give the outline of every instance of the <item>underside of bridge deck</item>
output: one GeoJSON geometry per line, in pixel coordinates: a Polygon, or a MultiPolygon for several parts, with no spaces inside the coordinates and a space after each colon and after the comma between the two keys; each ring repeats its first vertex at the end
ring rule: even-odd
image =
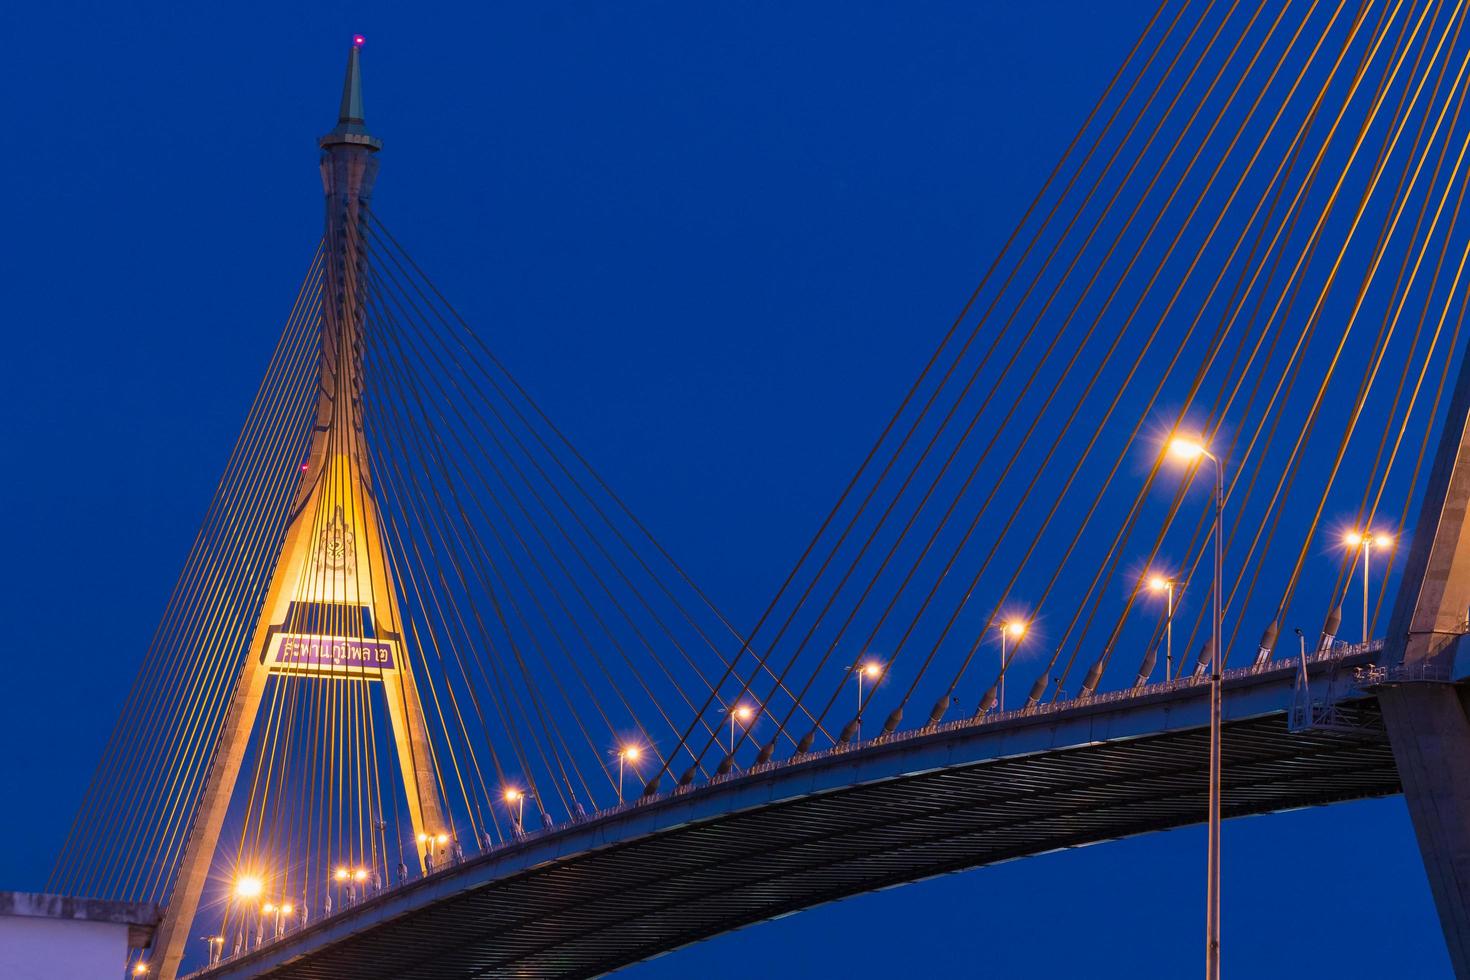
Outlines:
{"type": "MultiPolygon", "coordinates": [[[[691,821],[527,868],[417,908],[387,914],[341,937],[304,945],[298,954],[260,959],[252,954],[209,973],[214,977],[265,976],[284,978],[592,977],[720,933],[843,897],[997,862],[1200,822],[1205,814],[1207,732],[1191,729],[943,768],[691,821]]],[[[1345,704],[1334,728],[1292,733],[1283,712],[1232,721],[1225,730],[1225,815],[1254,814],[1397,793],[1401,786],[1373,699],[1345,704]]]]}

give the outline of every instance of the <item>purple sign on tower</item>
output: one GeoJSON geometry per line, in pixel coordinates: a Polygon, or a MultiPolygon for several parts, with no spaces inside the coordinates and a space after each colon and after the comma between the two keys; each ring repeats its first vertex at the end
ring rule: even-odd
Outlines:
{"type": "Polygon", "coordinates": [[[388,641],[334,636],[291,634],[277,634],[272,640],[269,659],[271,666],[281,669],[314,672],[352,673],[360,671],[396,670],[393,642],[388,641]]]}

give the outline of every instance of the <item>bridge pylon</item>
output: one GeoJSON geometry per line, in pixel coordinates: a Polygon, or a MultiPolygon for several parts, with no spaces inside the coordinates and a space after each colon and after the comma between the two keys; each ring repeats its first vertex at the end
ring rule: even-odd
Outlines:
{"type": "Polygon", "coordinates": [[[176,978],[270,676],[289,675],[308,682],[372,684],[382,689],[415,839],[447,832],[430,740],[403,638],[394,570],[383,540],[363,426],[362,332],[365,324],[366,236],[367,209],[377,170],[375,155],[381,144],[364,125],[357,37],[351,48],[337,127],[320,139],[326,218],[315,424],[287,525],[262,609],[234,686],[162,923],[155,936],[153,964],[161,980],[176,978]]]}
{"type": "Polygon", "coordinates": [[[1470,693],[1451,683],[1454,662],[1465,640],[1470,602],[1470,422],[1470,356],[1460,366],[1391,619],[1384,651],[1387,681],[1378,695],[1408,807],[1456,976],[1470,980],[1470,712],[1470,693]]]}

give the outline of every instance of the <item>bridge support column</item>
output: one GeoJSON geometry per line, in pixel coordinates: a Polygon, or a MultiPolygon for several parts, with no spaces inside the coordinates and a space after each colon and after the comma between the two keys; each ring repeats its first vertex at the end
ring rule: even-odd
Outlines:
{"type": "Polygon", "coordinates": [[[1379,697],[1404,792],[1456,976],[1470,980],[1470,721],[1461,689],[1452,682],[1470,608],[1470,352],[1463,353],[1407,555],[1382,654],[1388,677],[1379,697]]]}
{"type": "Polygon", "coordinates": [[[1450,684],[1418,682],[1384,688],[1379,696],[1408,807],[1456,977],[1460,980],[1470,980],[1470,718],[1457,688],[1450,684]]]}

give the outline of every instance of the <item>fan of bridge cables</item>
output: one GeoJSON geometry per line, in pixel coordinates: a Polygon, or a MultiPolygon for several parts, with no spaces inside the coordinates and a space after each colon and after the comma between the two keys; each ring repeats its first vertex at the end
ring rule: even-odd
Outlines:
{"type": "MultiPolygon", "coordinates": [[[[1462,340],[1470,227],[1464,219],[1470,55],[1464,3],[1183,1],[1159,6],[762,615],[728,676],[764,714],[737,742],[736,762],[779,760],[784,738],[811,752],[833,745],[796,707],[797,703],[837,735],[837,746],[906,729],[1021,710],[1202,672],[1210,658],[1214,462],[1224,475],[1223,654],[1230,667],[1298,653],[1297,628],[1312,649],[1375,636],[1407,541],[1462,340]]],[[[682,741],[700,760],[730,762],[727,745],[692,723],[682,741]]],[[[699,772],[668,768],[659,777],[689,784],[699,772]]]]}
{"type": "MultiPolygon", "coordinates": [[[[715,737],[736,706],[715,689],[743,644],[737,631],[449,304],[374,215],[319,248],[156,634],[52,875],[50,887],[67,893],[154,900],[169,899],[226,732],[256,712],[204,897],[202,927],[237,944],[276,927],[237,899],[240,881],[267,897],[277,916],[319,915],[347,895],[472,855],[554,823],[580,819],[639,794],[710,698],[722,708],[703,715],[697,730],[715,737]],[[332,303],[332,249],[345,249],[362,271],[359,397],[335,389],[329,405],[358,404],[365,471],[330,477],[307,520],[325,558],[366,555],[360,595],[330,603],[331,583],[301,578],[284,629],[336,637],[346,648],[383,639],[392,614],[421,707],[422,731],[395,732],[391,700],[407,696],[367,667],[283,669],[268,676],[258,709],[245,705],[236,681],[247,658],[264,654],[252,644],[291,522],[311,482],[313,433],[322,431],[321,388],[348,385],[323,340],[323,294],[332,303]],[[358,552],[353,533],[382,542],[377,552],[358,552]],[[436,801],[416,821],[409,797],[436,801]]],[[[323,458],[351,453],[346,435],[323,458]]],[[[679,767],[700,764],[686,751],[679,767]]]]}

